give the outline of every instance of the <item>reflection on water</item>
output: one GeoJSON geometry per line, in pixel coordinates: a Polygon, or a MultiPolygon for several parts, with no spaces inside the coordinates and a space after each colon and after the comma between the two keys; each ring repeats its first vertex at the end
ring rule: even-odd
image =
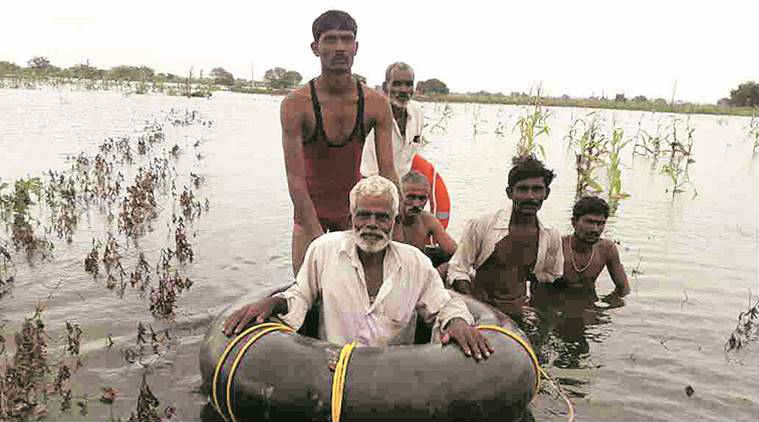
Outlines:
{"type": "MultiPolygon", "coordinates": [[[[50,413],[49,420],[126,418],[134,410],[145,365],[125,361],[123,351],[135,347],[135,330],[139,323],[150,323],[156,330],[171,329],[173,344],[159,357],[151,356],[147,381],[162,406],[174,406],[179,420],[202,420],[208,396],[199,390],[198,349],[209,320],[243,293],[292,280],[289,258],[292,210],[283,168],[278,112],[281,97],[220,93],[209,100],[146,95],[125,97],[117,93],[0,90],[0,176],[4,181],[69,167],[64,158],[82,151],[92,154],[103,139],[130,133],[152,117],[173,108],[195,110],[215,123],[212,129],[172,131],[166,133],[175,142],[200,142],[202,157],[200,170],[207,184],[197,193],[210,201],[210,211],[188,229],[195,260],[185,268],[195,284],[178,299],[177,323],[164,325],[150,316],[143,296],[130,290],[121,298],[83,271],[82,263],[96,237],[104,237],[108,221],[94,209],[84,215],[71,243],[57,242],[54,261],[33,267],[18,265],[13,291],[0,299],[6,340],[40,300],[55,292],[44,314],[52,338],[59,338],[65,321],[77,322],[84,331],[82,345],[86,365],[72,377],[74,396],[100,397],[102,387],[115,387],[121,393],[111,406],[90,400],[87,415],[50,413]],[[109,333],[115,345],[107,347],[109,333]]],[[[633,290],[623,307],[606,309],[600,301],[593,307],[572,305],[550,312],[539,309],[535,324],[525,327],[537,349],[543,366],[573,398],[578,418],[592,420],[756,420],[759,398],[759,364],[759,354],[749,347],[740,362],[725,359],[724,345],[750,293],[756,296],[759,247],[759,158],[744,139],[748,118],[693,116],[696,157],[688,172],[696,190],[673,197],[656,161],[623,153],[622,189],[632,196],[620,202],[616,215],[608,220],[605,237],[616,240],[633,290]],[[685,386],[694,388],[692,396],[685,395],[685,386]]],[[[497,128],[511,128],[524,109],[514,106],[477,106],[477,131],[473,131],[474,106],[423,104],[425,116],[433,124],[445,116],[445,128],[429,131],[423,153],[444,178],[452,199],[450,234],[458,240],[468,219],[493,211],[506,200],[503,189],[518,135],[497,128]]],[[[563,139],[572,121],[590,110],[553,108],[545,162],[559,174],[539,215],[543,223],[570,234],[575,177],[574,160],[563,139]]],[[[160,224],[124,252],[124,260],[136,259],[140,250],[153,257],[174,234],[160,224]]],[[[620,111],[601,111],[633,134],[640,120],[651,132],[671,115],[620,111]]],[[[541,393],[531,407],[537,420],[565,420],[562,401],[541,393]]],[[[613,288],[605,270],[596,282],[600,296],[613,288]]],[[[160,203],[161,222],[171,218],[172,204],[160,203]]]]}

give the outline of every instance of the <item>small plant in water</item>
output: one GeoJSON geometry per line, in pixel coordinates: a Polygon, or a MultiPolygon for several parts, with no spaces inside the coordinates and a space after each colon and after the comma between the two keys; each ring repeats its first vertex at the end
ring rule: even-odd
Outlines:
{"type": "Polygon", "coordinates": [[[539,88],[535,96],[532,110],[518,120],[513,129],[519,129],[520,133],[520,138],[517,145],[517,156],[525,156],[534,154],[536,149],[539,149],[541,155],[545,160],[546,154],[544,147],[538,143],[537,139],[542,135],[549,135],[549,127],[547,123],[550,112],[545,111],[541,104],[540,90],[539,88]]]}
{"type": "Polygon", "coordinates": [[[565,138],[574,149],[576,169],[577,173],[576,194],[578,198],[585,195],[598,193],[604,190],[596,178],[594,172],[605,164],[603,158],[607,151],[607,140],[601,129],[601,120],[596,112],[591,112],[583,119],[576,119],[573,123],[568,134],[565,138]]]}
{"type": "Polygon", "coordinates": [[[670,178],[672,186],[672,195],[683,192],[686,185],[691,183],[688,173],[689,164],[696,162],[693,158],[693,134],[696,129],[691,127],[689,117],[686,123],[685,131],[686,135],[686,140],[682,141],[678,137],[678,124],[680,120],[678,118],[674,118],[671,125],[671,135],[667,138],[670,148],[670,154],[669,161],[662,168],[661,172],[670,178]]]}
{"type": "Polygon", "coordinates": [[[629,194],[623,192],[621,186],[621,171],[620,156],[621,150],[631,141],[627,140],[623,140],[624,134],[624,130],[620,128],[614,127],[612,131],[612,135],[608,142],[607,179],[608,177],[608,194],[612,210],[616,210],[619,200],[629,197],[629,194]]]}
{"type": "Polygon", "coordinates": [[[748,344],[759,339],[759,298],[752,304],[750,295],[748,309],[739,313],[736,326],[724,346],[725,352],[731,352],[738,351],[748,344]]]}

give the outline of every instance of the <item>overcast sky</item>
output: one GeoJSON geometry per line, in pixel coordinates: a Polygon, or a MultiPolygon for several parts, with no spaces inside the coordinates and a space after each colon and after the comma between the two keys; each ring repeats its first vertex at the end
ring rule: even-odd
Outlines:
{"type": "Polygon", "coordinates": [[[239,77],[260,79],[268,68],[279,66],[297,71],[307,79],[319,74],[318,61],[310,51],[312,21],[323,11],[334,7],[348,12],[357,20],[359,48],[353,71],[367,77],[370,85],[380,84],[385,67],[392,61],[403,60],[415,67],[417,80],[440,78],[455,92],[486,90],[493,92],[526,91],[540,82],[549,95],[591,96],[637,95],[671,98],[674,86],[677,100],[714,103],[743,81],[759,79],[759,0],[727,0],[707,2],[658,0],[614,1],[477,1],[451,2],[429,1],[277,1],[203,2],[152,0],[119,1],[66,1],[4,2],[0,24],[0,59],[24,65],[31,56],[47,56],[55,66],[65,67],[88,61],[101,69],[119,65],[146,65],[158,71],[186,75],[190,67],[207,71],[219,65],[239,77]]]}

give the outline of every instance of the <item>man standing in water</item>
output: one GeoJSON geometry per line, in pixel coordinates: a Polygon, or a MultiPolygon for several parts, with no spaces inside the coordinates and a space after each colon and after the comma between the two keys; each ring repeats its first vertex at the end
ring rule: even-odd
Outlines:
{"type": "Polygon", "coordinates": [[[592,196],[587,196],[578,200],[573,207],[572,224],[575,233],[562,237],[563,251],[565,257],[563,277],[552,285],[537,286],[533,291],[533,303],[540,308],[564,308],[568,307],[591,308],[598,299],[594,282],[606,266],[616,289],[601,300],[615,306],[623,305],[622,298],[630,292],[628,280],[623,266],[620,260],[618,249],[613,241],[601,238],[609,212],[609,207],[605,200],[592,196]]]}
{"type": "Polygon", "coordinates": [[[401,208],[401,218],[403,238],[403,242],[414,246],[423,251],[431,259],[433,264],[444,278],[447,271],[447,262],[455,252],[457,247],[456,243],[445,230],[441,223],[430,213],[424,210],[430,194],[430,184],[424,175],[412,170],[404,175],[401,181],[402,185],[403,201],[401,208]],[[430,238],[438,246],[434,248],[427,247],[430,238]]]}
{"type": "Polygon", "coordinates": [[[314,40],[310,47],[321,63],[321,74],[307,85],[291,93],[282,101],[281,112],[282,139],[289,192],[294,206],[294,219],[292,243],[292,259],[294,274],[298,274],[307,246],[326,231],[346,230],[349,226],[348,192],[360,178],[360,160],[367,132],[374,131],[379,172],[398,185],[398,179],[392,160],[391,136],[393,121],[388,100],[374,90],[366,88],[352,77],[351,69],[358,47],[356,39],[357,25],[351,16],[341,11],[331,10],[324,13],[315,20],[312,27],[314,40]]]}
{"type": "Polygon", "coordinates": [[[426,321],[436,320],[436,325],[442,330],[440,339],[444,344],[452,340],[460,345],[466,356],[481,360],[494,352],[489,343],[472,324],[474,320],[461,298],[450,294],[427,258],[414,247],[391,240],[399,200],[396,185],[381,176],[372,176],[358,182],[350,192],[350,206],[353,230],[326,234],[313,241],[306,252],[304,264],[298,274],[296,283],[285,291],[242,307],[229,316],[224,325],[226,335],[238,334],[251,322],[262,323],[272,315],[279,315],[282,320],[294,329],[300,328],[310,308],[321,298],[318,332],[323,340],[342,345],[354,341],[365,346],[384,346],[398,344],[413,344],[413,333],[407,329],[418,311],[426,321]]]}
{"type": "MultiPolygon", "coordinates": [[[[385,95],[389,98],[392,110],[393,120],[392,136],[393,160],[398,176],[408,173],[411,169],[413,157],[418,152],[422,145],[423,114],[419,105],[411,100],[414,92],[414,71],[408,64],[401,62],[395,62],[387,67],[382,87],[385,95]]],[[[362,175],[366,177],[379,173],[377,149],[374,136],[370,133],[364,146],[360,170],[362,175]]]]}
{"type": "Polygon", "coordinates": [[[458,248],[449,264],[448,279],[456,291],[471,295],[495,307],[518,321],[522,319],[522,310],[528,301],[526,282],[528,278],[532,283],[551,283],[562,275],[564,264],[560,233],[554,229],[547,228],[539,221],[537,213],[550,192],[550,185],[555,175],[533,156],[517,158],[508,175],[507,197],[512,201],[503,209],[470,221],[467,225],[458,248]]]}

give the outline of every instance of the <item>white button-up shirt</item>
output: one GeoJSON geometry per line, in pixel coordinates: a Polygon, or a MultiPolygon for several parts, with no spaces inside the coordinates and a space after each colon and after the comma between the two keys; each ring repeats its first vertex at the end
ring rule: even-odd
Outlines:
{"type": "MultiPolygon", "coordinates": [[[[457,249],[449,263],[448,282],[452,284],[454,280],[473,280],[477,269],[490,257],[499,241],[509,234],[509,226],[511,214],[510,200],[507,206],[493,214],[489,214],[468,221],[457,249]]],[[[563,275],[564,262],[561,235],[558,230],[545,227],[538,219],[539,237],[536,261],[533,272],[539,282],[550,283],[563,275]]]]}
{"type": "Polygon", "coordinates": [[[406,328],[415,320],[417,310],[427,322],[436,317],[436,329],[443,327],[453,318],[460,317],[472,325],[474,319],[461,299],[449,293],[429,259],[415,247],[392,241],[387,248],[383,264],[384,279],[374,302],[370,303],[362,264],[359,258],[353,231],[327,233],[314,240],[307,250],[303,264],[296,278],[296,283],[287,290],[278,294],[287,300],[288,313],[279,317],[282,321],[296,329],[302,325],[307,312],[317,300],[321,300],[319,333],[322,339],[339,344],[355,341],[360,344],[370,346],[413,343],[413,331],[406,328]]]}
{"type": "MultiPolygon", "coordinates": [[[[393,146],[393,160],[397,174],[401,177],[410,171],[414,155],[421,149],[422,143],[421,137],[424,124],[422,111],[418,104],[412,101],[408,101],[406,109],[408,114],[406,126],[405,138],[401,133],[400,129],[395,119],[393,117],[392,148],[393,146]]],[[[379,174],[378,164],[376,154],[374,131],[372,131],[367,135],[362,154],[362,159],[360,169],[361,174],[365,177],[379,174]]]]}

